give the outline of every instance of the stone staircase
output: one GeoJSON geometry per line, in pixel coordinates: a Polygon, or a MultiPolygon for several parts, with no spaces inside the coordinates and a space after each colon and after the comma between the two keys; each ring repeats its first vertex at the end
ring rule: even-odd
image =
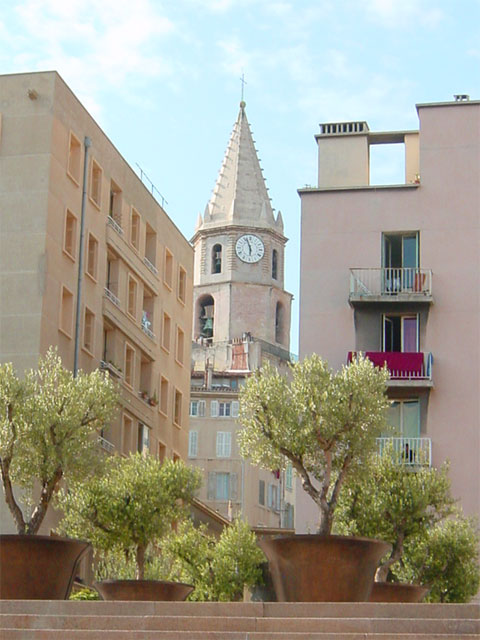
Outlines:
{"type": "Polygon", "coordinates": [[[461,605],[365,603],[265,603],[259,602],[215,603],[165,602],[129,602],[21,601],[5,601],[0,601],[0,640],[214,640],[444,640],[480,638],[480,604],[461,605]]]}

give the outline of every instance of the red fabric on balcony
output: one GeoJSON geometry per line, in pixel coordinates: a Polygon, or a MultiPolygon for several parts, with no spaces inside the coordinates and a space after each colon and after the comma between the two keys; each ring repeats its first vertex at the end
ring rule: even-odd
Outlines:
{"type": "MultiPolygon", "coordinates": [[[[422,377],[425,375],[424,370],[424,354],[421,352],[365,352],[364,355],[370,359],[375,366],[382,367],[386,363],[392,378],[399,378],[422,377]]],[[[356,355],[356,352],[349,352],[348,357],[348,362],[351,362],[353,356],[356,355]]]]}

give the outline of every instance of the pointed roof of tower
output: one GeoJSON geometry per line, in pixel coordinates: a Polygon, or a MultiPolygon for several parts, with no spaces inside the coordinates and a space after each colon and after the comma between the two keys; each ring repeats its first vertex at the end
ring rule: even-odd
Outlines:
{"type": "Polygon", "coordinates": [[[242,99],[238,116],[234,126],[224,157],[211,198],[206,207],[202,228],[207,228],[240,224],[262,228],[275,228],[275,220],[270,200],[252,135],[245,111],[245,103],[242,99]]]}

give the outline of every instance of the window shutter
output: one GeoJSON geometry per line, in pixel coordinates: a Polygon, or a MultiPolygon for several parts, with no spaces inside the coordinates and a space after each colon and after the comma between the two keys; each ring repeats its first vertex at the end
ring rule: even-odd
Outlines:
{"type": "Polygon", "coordinates": [[[232,401],[232,417],[236,418],[239,414],[239,402],[237,401],[232,401]]]}
{"type": "Polygon", "coordinates": [[[205,416],[205,410],[206,404],[204,400],[200,400],[199,402],[198,400],[198,416],[203,417],[205,416]]]}
{"type": "Polygon", "coordinates": [[[210,402],[211,412],[211,417],[217,417],[218,415],[218,401],[214,400],[210,402]]]}
{"type": "Polygon", "coordinates": [[[196,401],[191,401],[190,404],[190,416],[196,416],[195,405],[196,405],[196,401]]]}
{"type": "Polygon", "coordinates": [[[238,500],[237,479],[237,473],[230,473],[230,476],[229,499],[233,501],[237,501],[238,500]]]}
{"type": "Polygon", "coordinates": [[[225,432],[224,437],[224,456],[227,457],[231,457],[231,432],[225,432]]]}
{"type": "Polygon", "coordinates": [[[208,478],[207,499],[210,500],[215,500],[216,492],[216,472],[209,472],[208,474],[208,478]]]}
{"type": "Polygon", "coordinates": [[[216,437],[216,456],[219,457],[223,457],[223,454],[224,432],[217,432],[216,437]]]}
{"type": "Polygon", "coordinates": [[[191,457],[197,457],[198,453],[198,431],[190,431],[189,434],[189,445],[188,456],[191,457]]]}
{"type": "Polygon", "coordinates": [[[270,484],[268,484],[267,501],[267,507],[270,508],[272,507],[273,497],[273,486],[270,484]]]}

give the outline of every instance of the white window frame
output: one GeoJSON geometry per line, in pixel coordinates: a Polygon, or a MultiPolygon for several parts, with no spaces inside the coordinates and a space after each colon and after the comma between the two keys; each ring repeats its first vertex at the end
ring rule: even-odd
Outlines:
{"type": "Polygon", "coordinates": [[[232,404],[231,402],[223,401],[219,401],[218,406],[218,416],[221,417],[232,417],[232,404]]]}
{"type": "Polygon", "coordinates": [[[190,400],[190,417],[205,417],[205,412],[206,404],[205,400],[190,400]]]}
{"type": "Polygon", "coordinates": [[[189,430],[188,457],[191,458],[196,458],[198,455],[198,430],[189,430]]]}

